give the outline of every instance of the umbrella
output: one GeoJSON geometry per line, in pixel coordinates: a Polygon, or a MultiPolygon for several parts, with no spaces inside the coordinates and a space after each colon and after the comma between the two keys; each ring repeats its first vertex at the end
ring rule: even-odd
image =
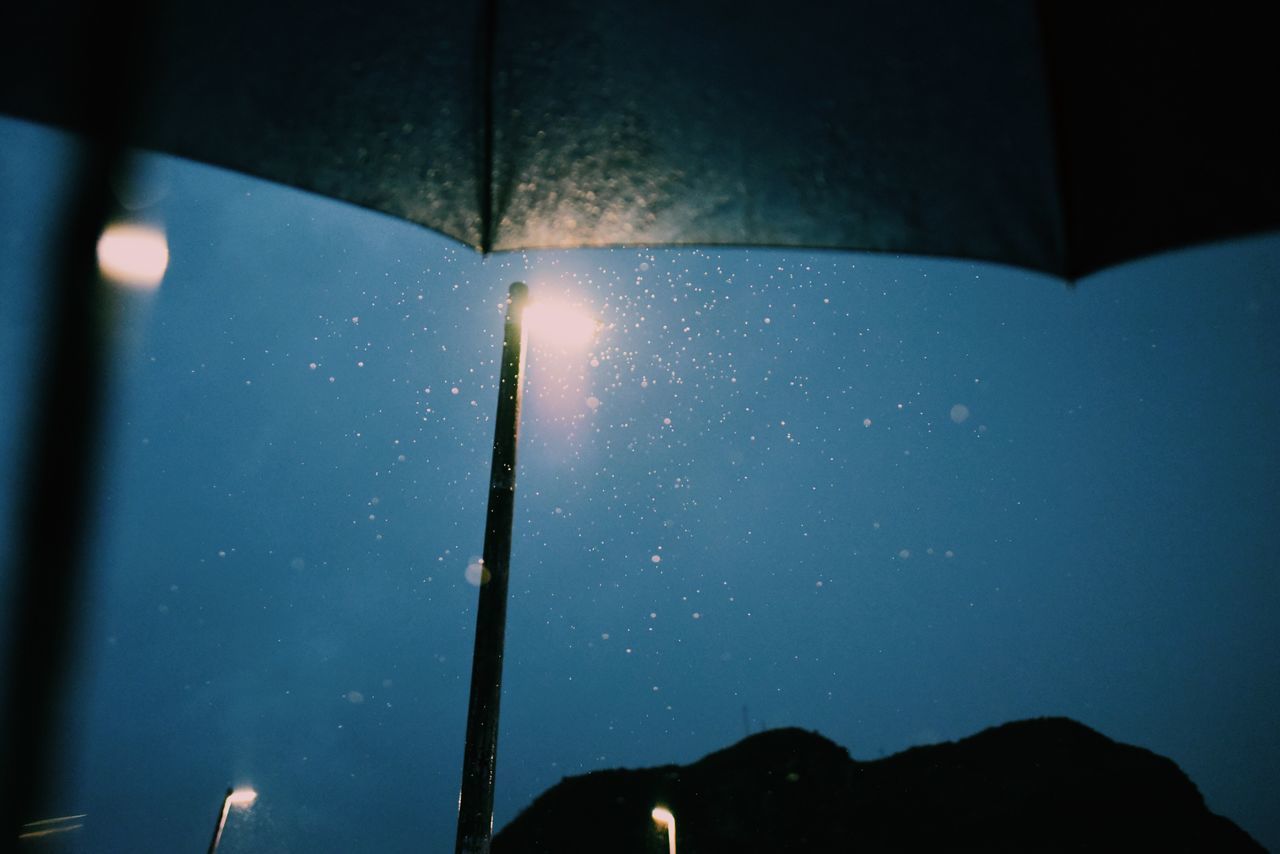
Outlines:
{"type": "MultiPolygon", "coordinates": [[[[105,180],[125,143],[214,163],[338,198],[436,229],[484,251],[539,247],[700,244],[803,246],[969,257],[1013,264],[1072,279],[1158,250],[1274,228],[1280,219],[1275,133],[1262,118],[1263,97],[1275,87],[1260,23],[1241,10],[1207,18],[1189,9],[991,2],[976,10],[943,3],[873,3],[781,13],[771,4],[485,4],[385,3],[374,14],[353,4],[233,4],[153,9],[75,4],[19,11],[10,32],[24,36],[0,57],[0,111],[77,130],[102,143],[90,152],[68,246],[88,247],[109,206],[105,180]]],[[[33,455],[32,471],[59,456],[27,507],[33,523],[83,488],[84,454],[65,454],[71,425],[93,423],[93,359],[93,303],[74,297],[93,266],[88,250],[68,253],[60,354],[48,382],[49,456],[33,455]]],[[[46,562],[22,603],[65,598],[78,540],[75,527],[46,562]]]]}
{"type": "Polygon", "coordinates": [[[1159,4],[985,2],[976,6],[923,1],[817,4],[784,11],[768,2],[630,3],[458,3],[388,0],[373,10],[356,3],[231,3],[162,4],[132,25],[116,19],[132,6],[117,6],[81,41],[88,11],[78,3],[22,9],[9,32],[24,34],[0,56],[0,111],[74,129],[86,122],[67,93],[98,71],[84,59],[96,44],[108,59],[103,99],[131,113],[128,142],[304,188],[433,228],[484,251],[614,245],[718,244],[817,247],[968,257],[1020,265],[1071,280],[1139,256],[1182,245],[1273,228],[1280,222],[1275,157],[1280,141],[1264,107],[1277,79],[1259,14],[1241,6],[1214,10],[1159,4]],[[122,89],[120,61],[141,62],[137,85],[122,89]]]}

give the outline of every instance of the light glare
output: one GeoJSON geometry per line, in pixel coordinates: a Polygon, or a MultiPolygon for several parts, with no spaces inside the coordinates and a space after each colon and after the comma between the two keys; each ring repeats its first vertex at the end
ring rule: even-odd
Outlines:
{"type": "Polygon", "coordinates": [[[249,806],[256,800],[257,792],[251,788],[245,787],[234,790],[228,797],[228,803],[232,806],[243,808],[249,806]]]}
{"type": "Polygon", "coordinates": [[[100,270],[103,276],[124,287],[149,290],[157,287],[163,279],[169,260],[169,252],[166,238],[163,232],[156,228],[138,224],[116,223],[107,227],[99,239],[97,246],[97,257],[100,270]]]}
{"type": "Polygon", "coordinates": [[[581,309],[567,304],[548,301],[535,301],[524,310],[523,322],[527,330],[542,343],[547,343],[565,349],[575,349],[585,347],[594,338],[598,325],[597,321],[581,309]]]}

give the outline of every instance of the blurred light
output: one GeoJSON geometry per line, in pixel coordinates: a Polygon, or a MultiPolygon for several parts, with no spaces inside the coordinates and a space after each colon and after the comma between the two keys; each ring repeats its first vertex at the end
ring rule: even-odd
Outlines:
{"type": "Polygon", "coordinates": [[[244,808],[249,806],[257,799],[257,793],[253,788],[243,787],[234,790],[231,794],[227,796],[228,805],[244,808]]]}
{"type": "Polygon", "coordinates": [[[668,839],[669,854],[676,854],[676,831],[675,818],[673,814],[669,809],[660,806],[653,809],[651,815],[654,821],[665,827],[667,833],[668,839]]]}
{"type": "Polygon", "coordinates": [[[539,342],[565,349],[576,349],[584,347],[591,342],[599,326],[598,322],[587,313],[579,308],[563,303],[539,300],[530,304],[525,310],[523,316],[523,324],[539,342]]]}
{"type": "Polygon", "coordinates": [[[77,814],[29,822],[24,824],[18,836],[19,839],[35,839],[73,831],[83,828],[84,824],[78,820],[85,818],[87,814],[77,814]]]}
{"type": "Polygon", "coordinates": [[[97,246],[97,257],[100,270],[103,276],[124,287],[149,290],[157,287],[163,279],[169,260],[169,252],[166,237],[162,231],[154,227],[137,224],[117,223],[107,227],[99,239],[97,246]]]}
{"type": "Polygon", "coordinates": [[[490,580],[491,574],[484,566],[482,558],[473,558],[466,568],[464,574],[467,583],[473,586],[478,587],[490,580]]]}

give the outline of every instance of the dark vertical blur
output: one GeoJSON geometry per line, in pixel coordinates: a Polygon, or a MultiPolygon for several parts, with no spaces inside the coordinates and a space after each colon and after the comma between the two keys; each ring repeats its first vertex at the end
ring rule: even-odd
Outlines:
{"type": "Polygon", "coordinates": [[[3,715],[1,768],[8,797],[1,799],[7,844],[14,840],[24,823],[35,818],[49,796],[56,739],[65,719],[62,700],[75,647],[84,585],[84,547],[91,533],[102,407],[106,385],[107,296],[97,271],[96,241],[115,206],[110,180],[124,168],[124,136],[138,105],[144,76],[148,3],[135,0],[112,3],[85,3],[83,9],[65,9],[63,30],[52,32],[24,20],[24,10],[6,14],[11,37],[45,41],[50,52],[61,57],[59,79],[43,83],[54,92],[84,140],[73,165],[74,179],[62,218],[51,233],[54,279],[38,289],[47,295],[44,353],[29,416],[15,527],[11,597],[4,641],[6,700],[3,715]]]}

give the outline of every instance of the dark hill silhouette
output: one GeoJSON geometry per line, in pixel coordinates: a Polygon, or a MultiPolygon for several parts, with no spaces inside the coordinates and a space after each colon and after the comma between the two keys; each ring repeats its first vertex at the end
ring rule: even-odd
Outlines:
{"type": "Polygon", "coordinates": [[[691,764],[629,770],[607,770],[566,778],[543,794],[494,838],[493,854],[601,852],[666,852],[665,838],[649,815],[656,804],[668,806],[676,818],[679,854],[930,850],[1035,851],[1082,850],[1253,852],[1264,850],[1246,833],[1227,819],[1210,813],[1194,783],[1170,760],[1142,748],[1117,743],[1081,724],[1063,717],[1007,723],[955,742],[919,747],[876,761],[855,761],[845,749],[816,733],[790,728],[762,732],[691,764]]]}

